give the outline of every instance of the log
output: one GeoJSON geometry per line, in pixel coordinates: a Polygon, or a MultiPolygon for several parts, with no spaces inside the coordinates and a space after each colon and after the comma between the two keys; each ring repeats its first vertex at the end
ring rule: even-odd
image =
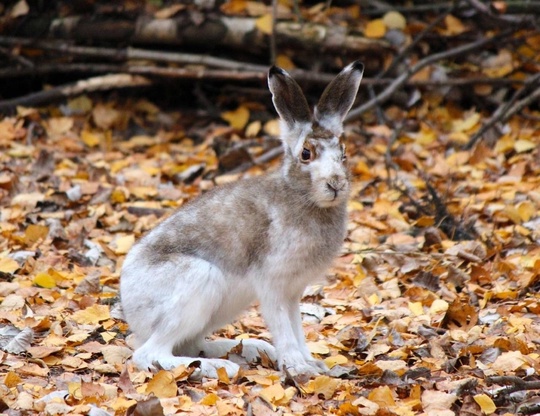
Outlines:
{"type": "MultiPolygon", "coordinates": [[[[123,19],[113,19],[97,16],[91,20],[83,16],[72,16],[50,20],[45,17],[29,18],[18,27],[18,32],[21,36],[34,37],[38,32],[36,28],[46,28],[43,37],[75,40],[77,42],[113,42],[118,45],[132,45],[136,44],[182,46],[202,50],[211,50],[220,47],[234,48],[255,54],[268,51],[270,37],[259,30],[256,25],[256,18],[219,16],[210,14],[204,16],[204,20],[196,24],[190,15],[186,13],[178,17],[165,19],[157,19],[146,16],[140,16],[133,20],[123,19]]],[[[368,39],[348,28],[336,25],[328,26],[316,23],[285,21],[278,21],[275,26],[277,46],[299,48],[307,52],[321,52],[357,54],[383,52],[391,48],[385,40],[368,39]]]]}

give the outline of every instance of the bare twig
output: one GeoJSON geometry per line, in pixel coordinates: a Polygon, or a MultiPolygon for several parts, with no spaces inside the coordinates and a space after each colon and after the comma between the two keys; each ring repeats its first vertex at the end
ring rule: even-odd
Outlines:
{"type": "Polygon", "coordinates": [[[137,87],[150,85],[151,81],[141,76],[125,74],[112,74],[108,75],[90,78],[86,80],[82,80],[72,84],[64,85],[43,91],[8,100],[0,101],[0,111],[4,111],[12,108],[16,106],[29,106],[42,104],[55,100],[78,95],[89,92],[119,88],[137,87]]]}
{"type": "Polygon", "coordinates": [[[507,386],[497,392],[497,395],[507,395],[514,392],[528,390],[540,390],[540,381],[536,380],[530,381],[526,381],[516,376],[493,376],[486,379],[487,384],[491,385],[495,384],[507,386]]]}
{"type": "Polygon", "coordinates": [[[385,166],[387,174],[387,182],[388,186],[391,186],[392,182],[391,174],[391,170],[396,166],[392,160],[392,147],[399,137],[403,128],[403,124],[398,124],[395,128],[388,142],[387,147],[385,154],[385,166]]]}
{"type": "Polygon", "coordinates": [[[451,11],[453,9],[447,9],[449,10],[443,13],[422,30],[407,47],[402,50],[399,54],[394,57],[391,64],[385,70],[381,72],[377,78],[384,78],[388,74],[392,73],[403,60],[418,44],[423,38],[435,28],[438,24],[442,22],[451,11]]]}
{"type": "Polygon", "coordinates": [[[509,24],[521,25],[533,19],[533,17],[529,15],[522,16],[504,15],[500,15],[493,13],[488,5],[478,0],[466,0],[468,4],[480,13],[496,21],[504,23],[509,24]]]}
{"type": "Polygon", "coordinates": [[[493,128],[499,123],[504,123],[512,116],[520,111],[526,106],[533,102],[540,97],[540,72],[526,79],[524,84],[520,89],[516,90],[512,97],[508,100],[503,102],[495,111],[492,116],[469,140],[465,147],[467,149],[471,149],[489,130],[493,128]],[[524,98],[518,99],[528,91],[529,87],[536,88],[524,98]]]}
{"type": "Polygon", "coordinates": [[[126,48],[113,48],[78,46],[74,46],[61,41],[39,40],[34,39],[0,36],[0,44],[8,46],[22,46],[58,52],[78,56],[106,58],[115,61],[138,60],[147,60],[157,62],[162,62],[189,65],[196,65],[215,68],[234,70],[257,71],[266,71],[266,66],[237,61],[205,55],[157,51],[130,47],[126,48]]]}
{"type": "Polygon", "coordinates": [[[345,121],[352,121],[358,119],[361,115],[375,106],[383,103],[387,100],[401,87],[405,84],[407,80],[420,70],[429,65],[444,59],[452,58],[477,49],[484,47],[489,44],[501,39],[511,33],[511,31],[505,31],[499,35],[489,38],[484,38],[468,44],[462,45],[446,51],[434,54],[422,59],[398,77],[380,94],[359,107],[352,110],[345,121]]]}
{"type": "MultiPolygon", "coordinates": [[[[53,64],[43,64],[30,68],[11,67],[0,69],[0,78],[13,78],[54,73],[68,73],[72,72],[93,73],[126,73],[171,78],[235,80],[240,81],[248,81],[265,80],[267,67],[262,71],[243,71],[200,68],[174,68],[138,65],[95,64],[83,63],[55,63],[53,64]]],[[[502,86],[523,84],[525,80],[515,80],[503,78],[471,77],[442,80],[407,80],[404,85],[408,86],[423,87],[465,86],[474,85],[491,85],[502,86]]],[[[317,84],[326,84],[332,80],[335,75],[301,70],[290,70],[293,76],[300,81],[306,81],[317,84]]],[[[391,78],[363,78],[362,85],[382,86],[390,84],[395,80],[391,78]]]]}
{"type": "Polygon", "coordinates": [[[276,29],[277,16],[278,0],[272,0],[272,32],[270,38],[270,64],[275,66],[277,56],[277,52],[276,29]]]}
{"type": "Polygon", "coordinates": [[[19,55],[14,53],[10,50],[6,48],[2,47],[0,47],[0,53],[4,55],[9,59],[15,61],[19,63],[25,67],[30,67],[30,68],[34,67],[34,66],[33,62],[25,57],[19,55]]]}

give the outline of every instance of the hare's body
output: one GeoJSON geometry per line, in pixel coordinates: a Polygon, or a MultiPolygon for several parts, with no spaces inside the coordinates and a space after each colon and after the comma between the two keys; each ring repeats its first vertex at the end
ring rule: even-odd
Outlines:
{"type": "MultiPolygon", "coordinates": [[[[312,358],[305,344],[299,310],[299,300],[308,283],[321,280],[341,246],[346,232],[346,205],[349,186],[342,144],[331,122],[305,120],[304,98],[292,108],[279,100],[297,100],[280,90],[297,86],[284,72],[278,72],[270,82],[275,104],[285,125],[282,137],[285,144],[284,163],[280,171],[216,188],[187,204],[145,236],[131,250],[124,263],[121,279],[121,296],[125,317],[135,335],[138,346],[133,359],[140,368],[172,368],[181,364],[188,365],[202,353],[207,357],[222,357],[239,342],[229,340],[207,343],[204,337],[233,320],[255,300],[259,301],[262,313],[273,336],[275,349],[263,341],[243,341],[243,355],[253,360],[261,349],[292,372],[313,374],[323,371],[325,366],[312,358]],[[287,122],[288,112],[293,113],[293,122],[287,122]],[[302,151],[301,162],[297,158],[298,148],[302,151]],[[304,159],[308,147],[310,160],[304,159]]],[[[340,83],[352,84],[339,115],[339,125],[352,104],[361,76],[360,67],[350,66],[339,75],[349,77],[340,83]]],[[[230,361],[219,359],[200,359],[201,375],[216,376],[216,368],[223,367],[233,376],[239,367],[230,361]]]]}

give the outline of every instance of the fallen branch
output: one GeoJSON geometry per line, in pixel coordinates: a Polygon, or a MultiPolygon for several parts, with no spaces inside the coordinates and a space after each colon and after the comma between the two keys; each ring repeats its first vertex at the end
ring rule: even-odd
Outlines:
{"type": "Polygon", "coordinates": [[[362,114],[376,106],[384,103],[416,73],[425,67],[441,60],[458,56],[486,46],[508,35],[513,32],[507,30],[501,34],[488,38],[481,39],[474,42],[456,47],[447,51],[434,54],[422,59],[398,77],[379,94],[368,102],[350,111],[349,115],[347,116],[346,121],[353,121],[359,119],[362,114]]]}
{"type": "Polygon", "coordinates": [[[486,382],[488,386],[495,385],[503,385],[505,386],[495,391],[492,395],[496,402],[501,403],[507,400],[507,396],[511,394],[519,391],[536,390],[540,390],[540,381],[536,380],[526,381],[516,376],[495,376],[486,378],[486,382]]]}
{"type": "Polygon", "coordinates": [[[0,112],[19,106],[33,106],[38,105],[56,100],[91,92],[102,90],[107,90],[119,88],[124,88],[145,86],[151,84],[150,80],[141,76],[125,74],[112,74],[108,75],[95,77],[43,91],[8,100],[0,101],[0,112]]]}
{"type": "Polygon", "coordinates": [[[473,134],[468,142],[465,146],[466,149],[470,149],[490,130],[496,127],[497,124],[503,124],[529,104],[536,101],[540,96],[540,72],[526,79],[523,85],[520,89],[516,90],[512,97],[508,100],[503,102],[495,111],[492,116],[478,131],[473,134]],[[525,97],[521,99],[519,98],[528,92],[529,88],[536,88],[525,97]]]}
{"type": "Polygon", "coordinates": [[[266,66],[237,61],[205,55],[171,52],[157,51],[130,47],[126,48],[114,48],[98,47],[78,46],[70,45],[63,41],[53,40],[40,40],[24,38],[0,36],[0,44],[7,46],[28,47],[34,49],[40,49],[49,51],[60,52],[63,56],[67,55],[104,58],[115,61],[140,60],[188,65],[194,65],[232,70],[253,71],[267,71],[266,66]]]}
{"type": "MultiPolygon", "coordinates": [[[[169,78],[200,79],[240,81],[265,81],[267,74],[267,66],[261,71],[216,70],[202,67],[193,67],[183,68],[133,65],[98,64],[88,63],[55,63],[51,64],[43,64],[30,68],[11,67],[0,69],[0,78],[13,78],[43,75],[45,74],[78,72],[85,73],[125,73],[135,75],[142,75],[169,78]]],[[[442,80],[407,80],[403,86],[424,87],[440,87],[451,86],[455,87],[475,85],[486,85],[505,86],[523,84],[525,80],[514,80],[506,78],[471,77],[442,80]]],[[[325,85],[335,77],[335,75],[301,70],[290,70],[293,77],[299,81],[325,85]]],[[[391,78],[364,78],[361,85],[384,86],[395,81],[391,78]]]]}
{"type": "MultiPolygon", "coordinates": [[[[18,28],[18,32],[31,34],[45,30],[44,37],[69,39],[86,42],[110,42],[136,44],[163,44],[213,49],[218,46],[240,49],[256,54],[261,54],[268,50],[270,37],[259,30],[256,24],[256,18],[206,15],[202,21],[187,12],[175,18],[157,19],[141,16],[134,20],[122,19],[112,19],[101,16],[90,19],[84,16],[73,16],[58,18],[50,22],[46,16],[38,16],[26,19],[18,28]]],[[[382,52],[390,47],[385,41],[366,38],[350,29],[337,25],[325,25],[307,22],[302,24],[292,21],[277,21],[275,27],[276,42],[278,46],[289,47],[293,45],[301,45],[304,51],[322,51],[341,53],[364,53],[369,51],[382,52]]]]}

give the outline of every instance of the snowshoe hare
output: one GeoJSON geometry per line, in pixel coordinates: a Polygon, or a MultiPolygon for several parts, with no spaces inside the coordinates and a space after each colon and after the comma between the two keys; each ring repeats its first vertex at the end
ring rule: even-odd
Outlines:
{"type": "Polygon", "coordinates": [[[276,361],[280,370],[286,369],[290,374],[314,375],[326,372],[326,366],[312,357],[305,343],[299,308],[299,301],[307,285],[321,279],[340,249],[346,233],[346,207],[349,191],[349,177],[343,140],[343,121],[354,102],[363,73],[363,64],[355,61],[342,70],[325,90],[313,114],[299,86],[287,72],[274,66],[268,73],[268,83],[280,121],[284,155],[281,170],[218,187],[188,203],[142,238],[127,255],[121,275],[120,293],[124,314],[138,344],[132,359],[140,369],[170,369],[198,361],[194,376],[217,377],[217,368],[224,367],[230,378],[237,374],[239,366],[223,357],[241,342],[233,340],[206,341],[205,337],[234,319],[254,301],[258,300],[261,312],[273,337],[273,346],[261,340],[243,340],[237,350],[248,360],[256,360],[261,350],[276,361]]]}

